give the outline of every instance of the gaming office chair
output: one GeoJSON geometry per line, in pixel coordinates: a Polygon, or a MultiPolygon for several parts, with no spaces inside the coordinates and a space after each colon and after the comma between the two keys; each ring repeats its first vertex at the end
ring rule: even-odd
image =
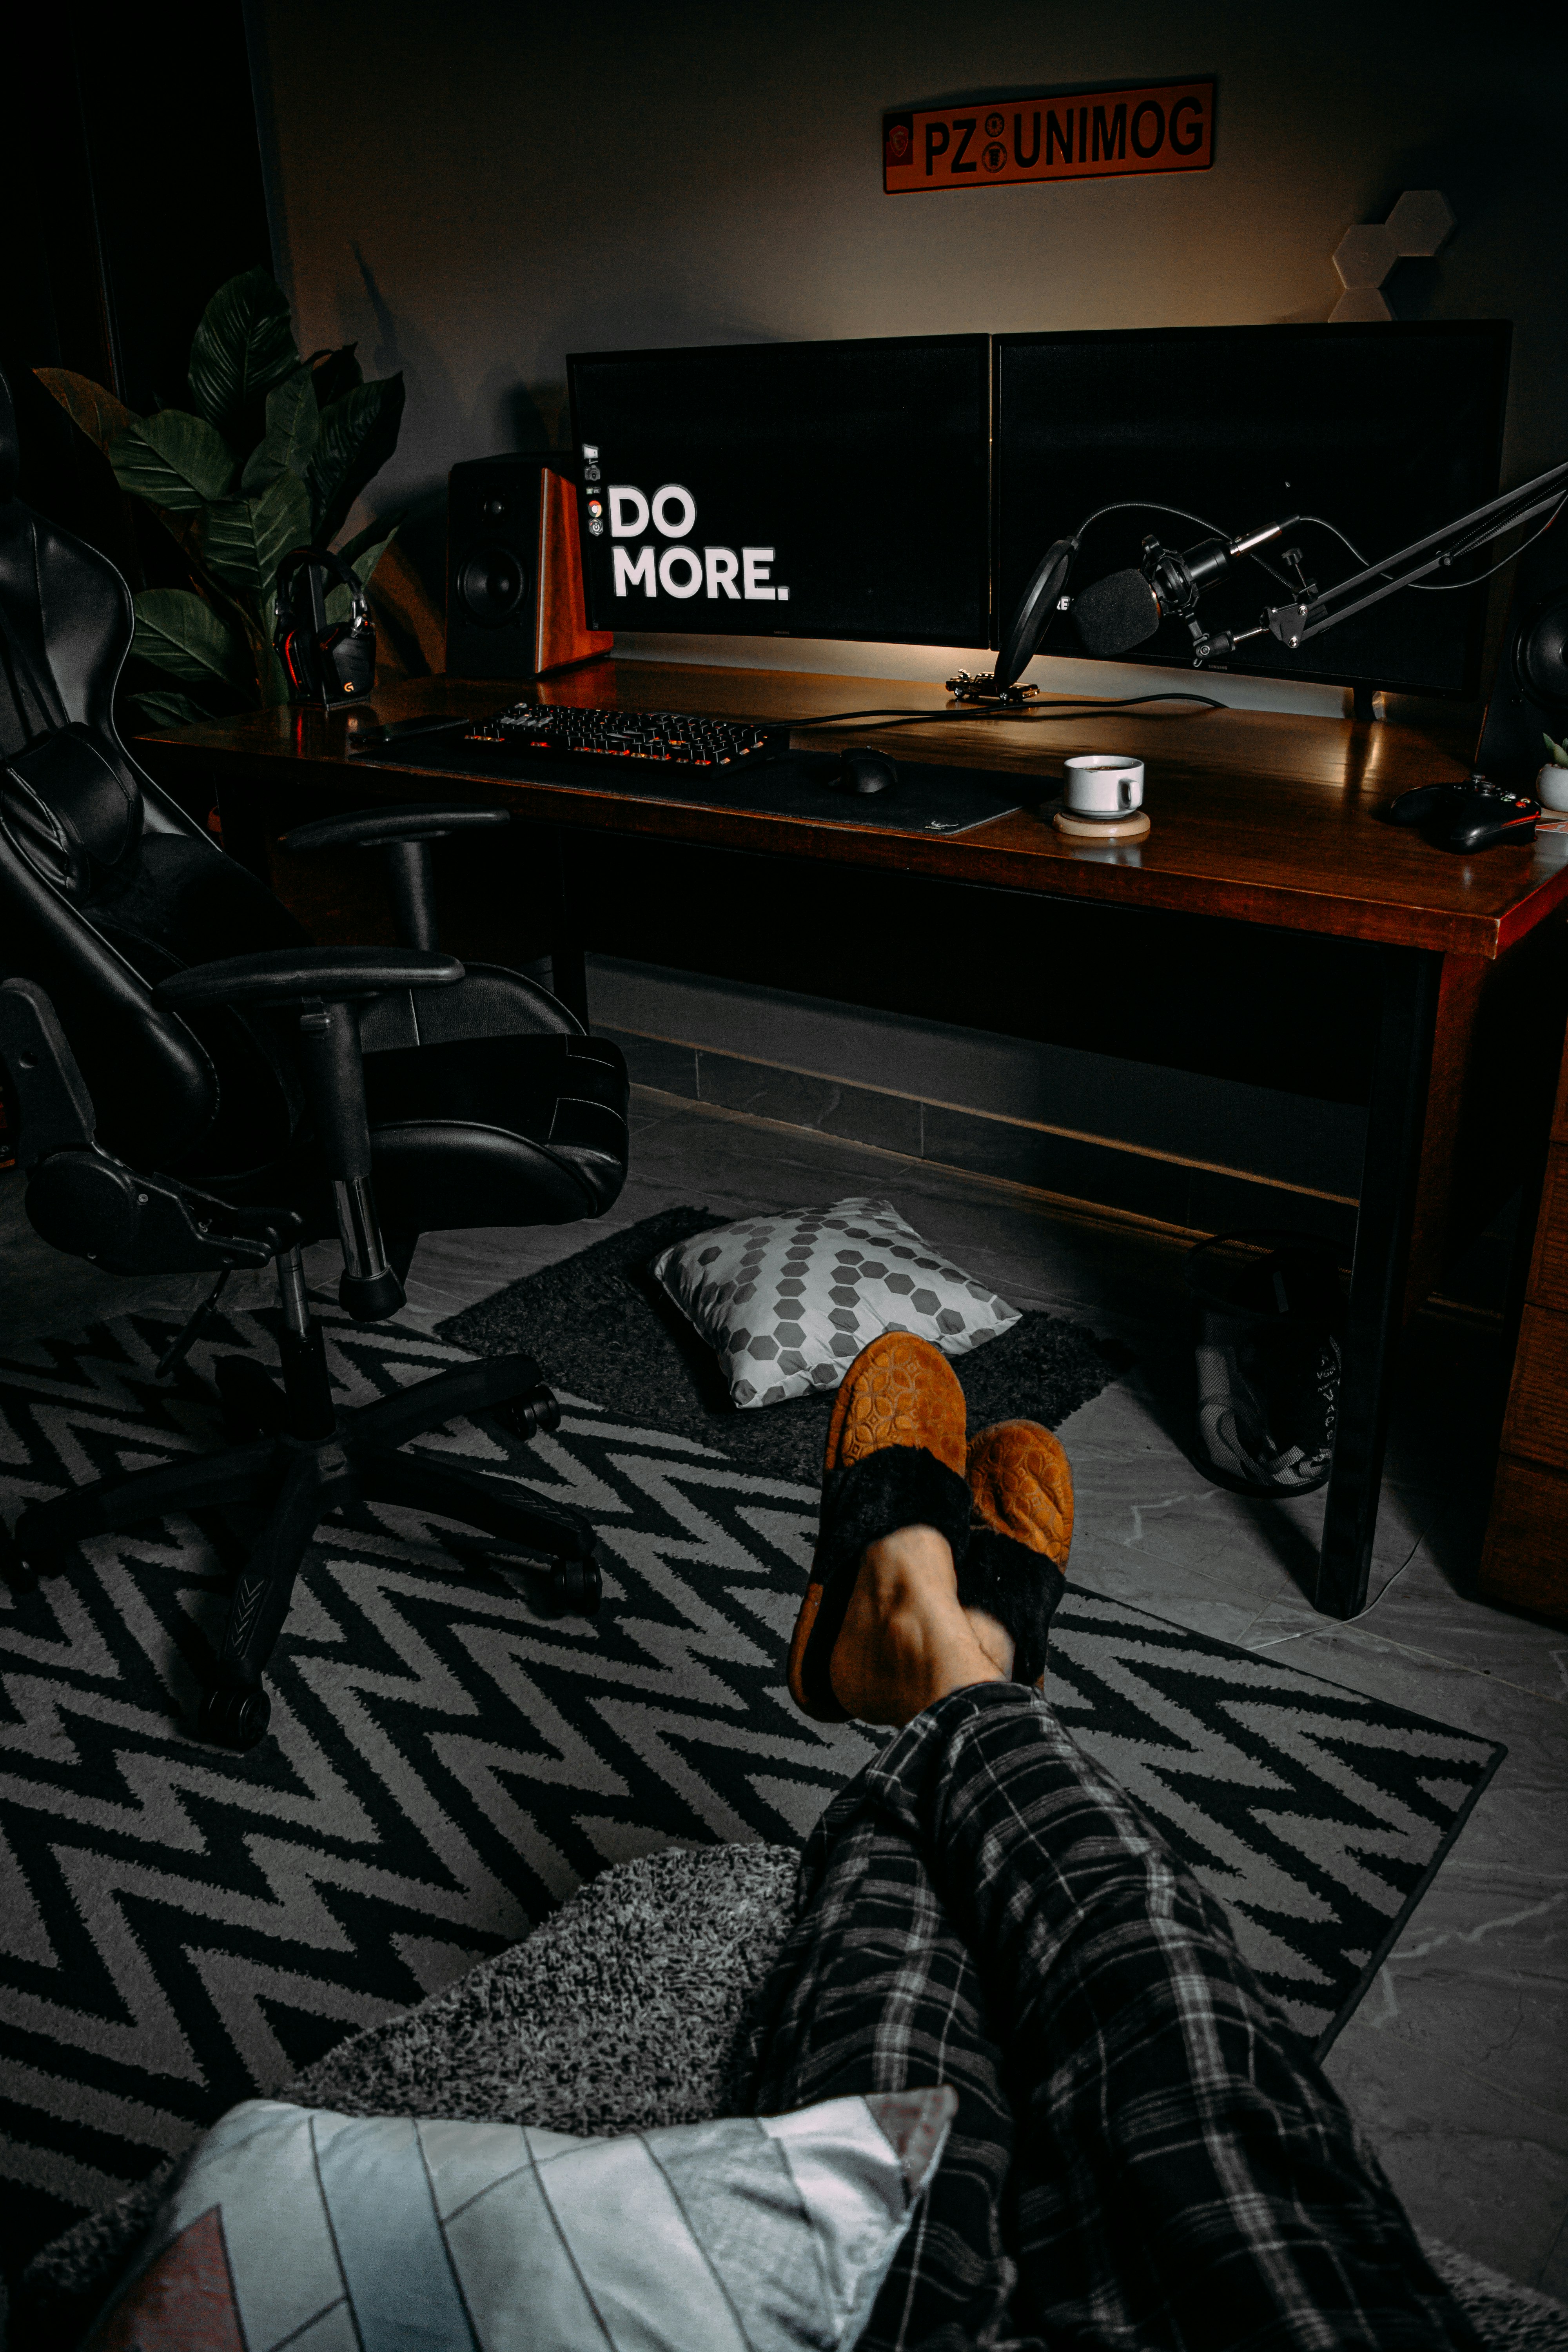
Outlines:
{"type": "MultiPolygon", "coordinates": [[[[282,1301],[281,1384],[243,1355],[216,1365],[230,1449],[89,1486],[26,1510],[0,1552],[8,1580],[25,1587],[76,1538],[204,1506],[260,1501],[270,1510],[237,1581],[215,1679],[198,1711],[200,1737],[241,1750],[263,1737],[270,1710],[260,1675],[283,1623],[296,1571],[321,1517],[359,1498],[412,1505],[468,1524],[546,1561],[556,1603],[592,1614],[599,1598],[595,1538],[584,1518],[511,1482],[399,1452],[403,1442],[455,1417],[490,1408],[525,1437],[559,1418],[538,1363],[521,1352],[462,1367],[353,1412],[333,1408],[321,1329],[309,1309],[300,1245],[337,1231],[343,1251],[341,1303],[359,1321],[395,1314],[418,1234],[454,1227],[568,1223],[605,1210],[626,1178],[627,1086],[622,1058],[531,981],[499,967],[462,964],[436,948],[430,842],[446,831],[509,821],[504,810],[403,806],[321,821],[289,836],[296,849],[350,842],[383,851],[403,946],[318,949],[271,895],[156,789],[116,736],[110,698],[132,634],[132,598],[112,565],[17,499],[15,412],[0,376],[0,1070],[31,1223],[53,1245],[128,1276],[277,1264],[282,1301]]],[[[164,1360],[169,1366],[200,1329],[205,1301],[164,1360]]]]}

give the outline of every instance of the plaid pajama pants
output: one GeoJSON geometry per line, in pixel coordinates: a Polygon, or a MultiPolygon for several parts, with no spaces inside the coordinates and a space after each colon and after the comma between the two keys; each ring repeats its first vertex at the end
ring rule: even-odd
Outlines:
{"type": "Polygon", "coordinates": [[[1254,1981],[1216,1906],[1183,1869],[1127,1794],[1084,1755],[1037,1694],[998,1682],[955,1692],[907,1725],[827,1809],[803,1856],[799,1912],[754,2011],[743,2063],[752,2110],[776,2113],[836,2095],[951,2083],[960,2098],[950,2145],[861,2339],[868,2352],[960,2352],[960,2347],[1173,2347],[1173,2352],[1343,2352],[1343,2347],[1478,2352],[1479,2339],[1424,2260],[1397,2200],[1341,2104],[1254,1981]]]}

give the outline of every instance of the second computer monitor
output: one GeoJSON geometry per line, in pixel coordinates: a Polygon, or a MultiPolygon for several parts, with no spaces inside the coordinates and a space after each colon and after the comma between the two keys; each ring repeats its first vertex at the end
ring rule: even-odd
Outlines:
{"type": "Polygon", "coordinates": [[[983,647],[992,631],[989,486],[990,344],[986,335],[971,334],[574,354],[568,362],[590,625],[627,631],[876,640],[983,647]]]}
{"type": "MultiPolygon", "coordinates": [[[[1110,502],[1147,500],[1186,510],[1186,520],[1151,505],[1110,514],[1086,532],[1070,576],[1069,593],[1120,568],[1137,567],[1144,533],[1183,551],[1216,530],[1227,540],[1291,513],[1322,517],[1374,562],[1484,502],[1497,492],[1510,335],[1499,322],[1387,323],[1046,332],[999,337],[995,345],[995,469],[998,626],[1004,629],[1045,549],[1110,502]]],[[[1234,649],[1231,669],[1451,694],[1474,693],[1479,676],[1487,591],[1405,591],[1293,653],[1268,634],[1234,649]]],[[[1245,561],[1204,596],[1200,617],[1212,628],[1247,627],[1295,593],[1289,582],[1245,561]]],[[[1342,541],[1309,523],[1263,553],[1294,541],[1315,584],[1324,588],[1362,568],[1342,541]]],[[[1164,618],[1154,636],[1123,657],[1170,666],[1191,663],[1193,640],[1181,618],[1164,618]]],[[[1048,654],[1079,654],[1069,615],[1052,625],[1041,649],[1048,654]]],[[[1495,559],[1485,555],[1461,567],[1468,578],[1495,559]]]]}

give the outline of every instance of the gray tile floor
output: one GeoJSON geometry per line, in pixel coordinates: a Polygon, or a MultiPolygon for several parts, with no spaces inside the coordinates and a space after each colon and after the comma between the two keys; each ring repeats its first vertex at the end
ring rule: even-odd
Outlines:
{"type": "MultiPolygon", "coordinates": [[[[660,1207],[694,1201],[739,1214],[849,1192],[883,1191],[933,1240],[1019,1305],[1063,1312],[1128,1342],[1137,1365],[1064,1425],[1078,1488],[1075,1580],[1247,1646],[1289,1643],[1293,1664],[1508,1745],[1510,1754],[1331,2058],[1329,2072],[1365,2126],[1418,2225],[1531,2285],[1568,2296],[1568,1632],[1484,1606],[1472,1594],[1487,1492],[1486,1407],[1497,1342],[1485,1329],[1434,1317],[1418,1318],[1406,1345],[1378,1532],[1373,1611],[1351,1627],[1318,1620],[1302,1597],[1322,1500],[1256,1506],[1211,1487],[1188,1465],[1173,1433],[1180,1425],[1184,1338],[1178,1254],[1165,1242],[1065,1220],[1006,1187],[639,1089],[632,1177],[604,1226],[432,1236],[420,1246],[406,1313],[424,1325],[660,1207]]],[[[37,1335],[159,1298],[194,1296],[192,1284],[117,1282],[47,1250],[25,1227],[16,1181],[0,1178],[0,1333],[37,1335]]],[[[313,1272],[333,1280],[333,1251],[323,1246],[313,1272]]]]}

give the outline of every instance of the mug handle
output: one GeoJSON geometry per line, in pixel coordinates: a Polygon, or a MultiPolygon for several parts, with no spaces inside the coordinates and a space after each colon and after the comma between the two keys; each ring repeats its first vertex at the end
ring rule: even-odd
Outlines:
{"type": "Polygon", "coordinates": [[[1123,773],[1117,778],[1119,806],[1122,812],[1129,812],[1134,807],[1131,796],[1132,789],[1132,780],[1130,775],[1123,773]]]}

